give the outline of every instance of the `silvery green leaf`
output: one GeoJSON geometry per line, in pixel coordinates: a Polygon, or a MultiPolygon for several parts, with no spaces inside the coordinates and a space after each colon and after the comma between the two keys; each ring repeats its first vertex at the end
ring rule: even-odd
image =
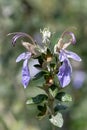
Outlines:
{"type": "Polygon", "coordinates": [[[54,107],[54,111],[57,112],[62,110],[66,110],[68,107],[68,106],[60,104],[58,104],[54,107]]]}
{"type": "Polygon", "coordinates": [[[71,95],[68,94],[64,92],[61,92],[57,93],[57,94],[55,98],[59,100],[60,101],[64,102],[68,102],[72,101],[72,99],[71,95]]]}
{"type": "Polygon", "coordinates": [[[56,126],[61,128],[63,125],[63,119],[62,114],[58,112],[55,116],[53,114],[49,120],[52,124],[56,126]]]}
{"type": "Polygon", "coordinates": [[[27,100],[26,103],[26,104],[30,105],[28,104],[34,104],[33,99],[31,98],[27,100]]]}
{"type": "Polygon", "coordinates": [[[46,114],[47,110],[47,107],[45,103],[44,106],[40,105],[37,106],[37,107],[40,112],[37,116],[40,120],[41,119],[45,117],[47,113],[46,114]]]}
{"type": "Polygon", "coordinates": [[[40,94],[36,96],[28,99],[26,103],[27,104],[39,104],[47,100],[48,96],[47,98],[47,95],[43,94],[40,94]]]}
{"type": "Polygon", "coordinates": [[[49,88],[49,91],[52,96],[55,97],[58,91],[58,89],[57,88],[53,90],[49,88]]]}
{"type": "Polygon", "coordinates": [[[62,101],[64,102],[68,102],[72,101],[72,97],[68,94],[64,94],[66,95],[62,96],[62,101]]]}

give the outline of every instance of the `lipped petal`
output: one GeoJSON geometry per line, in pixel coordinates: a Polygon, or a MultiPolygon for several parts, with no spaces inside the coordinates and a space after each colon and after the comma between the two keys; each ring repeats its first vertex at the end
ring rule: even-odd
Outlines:
{"type": "Polygon", "coordinates": [[[70,32],[67,32],[67,34],[69,34],[72,38],[72,44],[75,44],[76,43],[76,39],[74,33],[70,32]]]}
{"type": "Polygon", "coordinates": [[[17,40],[18,39],[23,36],[21,35],[23,34],[15,34],[17,35],[13,36],[12,41],[13,46],[15,46],[15,44],[17,40]]]}
{"type": "Polygon", "coordinates": [[[70,51],[66,51],[65,49],[65,52],[68,58],[72,58],[72,59],[77,61],[81,61],[81,58],[75,53],[70,51]]]}
{"type": "Polygon", "coordinates": [[[71,36],[71,43],[74,44],[76,43],[76,39],[74,33],[73,32],[69,32],[67,31],[63,33],[62,37],[64,37],[66,34],[71,36]]]}
{"type": "Polygon", "coordinates": [[[66,58],[67,60],[67,56],[64,50],[60,50],[59,57],[60,62],[63,62],[66,58]]]}
{"type": "Polygon", "coordinates": [[[63,64],[60,66],[58,76],[57,74],[61,87],[63,88],[69,84],[71,80],[71,76],[72,68],[70,64],[69,60],[64,60],[63,64]]]}
{"type": "Polygon", "coordinates": [[[17,57],[16,62],[20,62],[21,60],[30,59],[31,55],[31,53],[29,52],[26,52],[22,53],[17,57]]]}
{"type": "Polygon", "coordinates": [[[27,87],[30,80],[30,74],[28,66],[28,60],[26,59],[23,64],[22,73],[22,83],[25,89],[27,87]]]}

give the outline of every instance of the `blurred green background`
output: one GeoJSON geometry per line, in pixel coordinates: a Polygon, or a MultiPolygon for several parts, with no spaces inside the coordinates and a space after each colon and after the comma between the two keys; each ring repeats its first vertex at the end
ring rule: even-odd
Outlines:
{"type": "MultiPolygon", "coordinates": [[[[11,44],[11,37],[7,37],[7,34],[11,32],[15,32],[20,31],[28,33],[33,36],[37,41],[38,39],[40,29],[42,29],[45,27],[49,27],[52,32],[56,32],[54,35],[53,44],[56,44],[59,37],[64,30],[73,26],[77,28],[76,30],[75,30],[71,28],[71,32],[72,31],[75,33],[77,41],[77,45],[68,47],[82,57],[82,62],[78,64],[74,62],[72,62],[73,68],[73,73],[72,82],[70,85],[69,90],[66,90],[72,95],[73,99],[73,101],[70,107],[67,111],[68,112],[63,112],[64,120],[64,124],[63,128],[60,129],[63,130],[87,130],[87,0],[71,0],[73,1],[67,0],[0,0],[0,130],[51,130],[51,126],[47,118],[43,119],[44,120],[39,120],[35,118],[37,111],[36,106],[27,106],[25,103],[26,98],[29,96],[36,95],[40,90],[35,85],[35,83],[31,83],[30,87],[29,87],[25,90],[22,85],[21,82],[21,71],[22,63],[16,64],[15,60],[18,55],[25,50],[21,45],[19,42],[15,48],[13,48],[11,44]]],[[[58,130],[58,128],[55,129],[58,130]]]]}

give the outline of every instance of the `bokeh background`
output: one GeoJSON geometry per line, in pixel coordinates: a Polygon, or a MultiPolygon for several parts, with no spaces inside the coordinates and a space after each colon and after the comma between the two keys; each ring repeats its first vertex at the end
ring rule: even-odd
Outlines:
{"type": "MultiPolygon", "coordinates": [[[[60,129],[62,130],[87,130],[87,0],[0,0],[0,130],[51,130],[51,126],[47,118],[40,120],[36,119],[37,110],[35,105],[31,106],[27,106],[25,103],[26,98],[33,95],[37,94],[40,90],[35,85],[35,83],[31,83],[30,87],[29,87],[25,90],[22,85],[21,82],[21,71],[22,63],[16,64],[15,60],[18,55],[25,50],[22,46],[21,47],[20,41],[14,49],[11,44],[11,37],[7,37],[7,34],[11,32],[15,32],[20,31],[28,33],[33,36],[36,40],[39,40],[39,31],[45,27],[49,27],[52,32],[57,32],[54,34],[54,38],[52,42],[54,44],[56,44],[59,37],[64,30],[68,28],[75,33],[77,41],[77,43],[75,46],[71,46],[68,48],[80,55],[82,59],[82,62],[78,64],[77,62],[72,62],[73,67],[73,71],[72,82],[70,85],[69,90],[66,90],[71,94],[73,98],[73,102],[71,104],[69,109],[65,112],[63,112],[64,120],[64,124],[63,128],[60,129]],[[76,26],[76,29],[71,28],[76,26]]],[[[60,128],[56,128],[56,130],[57,130],[60,128]]]]}

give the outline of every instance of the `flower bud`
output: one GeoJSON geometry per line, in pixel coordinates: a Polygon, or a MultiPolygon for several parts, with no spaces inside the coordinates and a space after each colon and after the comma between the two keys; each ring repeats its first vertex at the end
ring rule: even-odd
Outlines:
{"type": "Polygon", "coordinates": [[[42,30],[39,31],[42,33],[42,43],[46,43],[45,44],[50,42],[50,40],[49,40],[51,36],[51,33],[48,28],[44,28],[42,32],[42,30]]]}

